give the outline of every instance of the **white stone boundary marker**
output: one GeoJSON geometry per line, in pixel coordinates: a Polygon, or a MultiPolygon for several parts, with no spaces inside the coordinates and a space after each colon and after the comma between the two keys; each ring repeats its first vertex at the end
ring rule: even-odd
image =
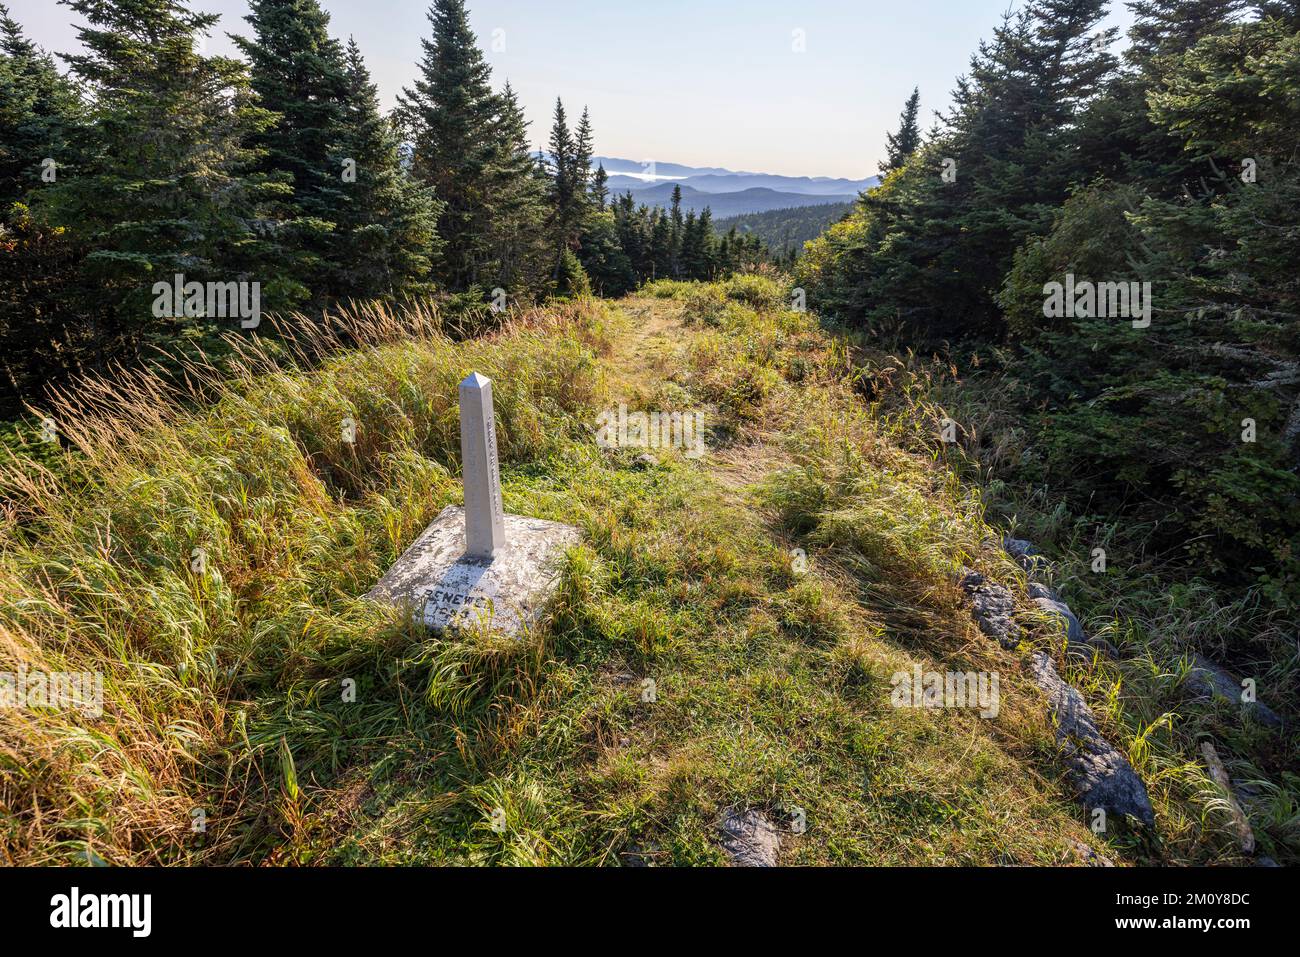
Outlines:
{"type": "Polygon", "coordinates": [[[579,541],[580,532],[565,524],[507,514],[503,512],[490,380],[474,372],[459,385],[465,508],[446,506],[366,597],[404,607],[428,628],[439,631],[464,627],[482,627],[513,636],[535,621],[557,584],[558,561],[565,549],[579,541]]]}
{"type": "Polygon", "coordinates": [[[505,533],[491,380],[477,373],[472,373],[458,385],[466,530],[466,554],[473,558],[491,559],[505,543],[505,533]]]}

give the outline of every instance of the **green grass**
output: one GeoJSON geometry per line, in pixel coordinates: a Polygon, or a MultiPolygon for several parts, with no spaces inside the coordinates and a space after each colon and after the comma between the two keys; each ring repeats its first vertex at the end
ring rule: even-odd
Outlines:
{"type": "Polygon", "coordinates": [[[1028,442],[1030,431],[1016,416],[1015,384],[995,373],[962,375],[945,363],[909,355],[890,354],[869,343],[854,340],[855,378],[859,391],[873,399],[871,411],[896,445],[933,458],[978,492],[990,520],[1039,546],[1053,561],[1047,580],[1063,594],[1090,634],[1101,636],[1120,648],[1120,661],[1070,662],[1069,679],[1082,690],[1148,785],[1160,819],[1157,859],[1195,864],[1242,861],[1226,829],[1228,818],[1221,791],[1211,781],[1198,752],[1200,741],[1212,741],[1240,789],[1261,853],[1293,863],[1300,854],[1300,756],[1293,730],[1271,731],[1246,718],[1233,703],[1198,701],[1186,689],[1187,655],[1196,652],[1256,681],[1259,698],[1295,726],[1295,703],[1300,696],[1300,665],[1292,616],[1256,591],[1230,592],[1177,556],[1153,554],[1148,545],[1153,528],[1125,518],[1117,507],[1096,501],[1088,512],[1075,513],[1042,484],[1026,478],[1035,454],[1028,442]],[[942,444],[939,424],[946,418],[958,423],[958,443],[942,444]],[[1106,551],[1106,571],[1093,571],[1094,548],[1106,551]]]}
{"type": "MultiPolygon", "coordinates": [[[[802,809],[808,830],[783,840],[782,862],[801,864],[1077,863],[1080,841],[1125,861],[1232,860],[1228,833],[1180,735],[1142,734],[1151,708],[1139,675],[1080,674],[1103,721],[1154,787],[1160,834],[1151,839],[1119,827],[1095,837],[1063,778],[1041,697],[1014,655],[977,635],[954,576],[965,563],[1022,589],[1024,575],[999,552],[979,486],[914,438],[927,411],[874,408],[862,399],[854,352],[803,314],[786,311],[787,290],[768,278],[746,277],[712,286],[656,283],[645,296],[610,305],[586,300],[522,316],[487,338],[452,343],[428,314],[351,316],[346,335],[304,334],[297,349],[249,345],[229,376],[202,378],[196,410],[142,378],[89,389],[49,410],[71,444],[51,470],[22,456],[0,477],[9,505],[0,534],[0,669],[104,670],[106,709],[97,721],[65,712],[0,711],[0,853],[15,863],[530,864],[723,864],[716,825],[727,807],[760,807],[784,823],[802,809]],[[432,637],[360,598],[439,509],[459,499],[456,382],[473,369],[494,377],[505,508],[581,527],[547,620],[522,641],[478,634],[432,637]],[[704,408],[711,453],[698,462],[664,450],[649,464],[636,449],[600,450],[592,439],[596,414],[623,401],[633,408],[704,408]],[[916,664],[927,670],[998,671],[1002,712],[992,721],[964,709],[893,709],[889,677],[916,664]],[[654,318],[667,333],[640,340],[637,327],[654,318]],[[357,422],[356,443],[341,441],[343,418],[357,422]],[[793,548],[807,552],[809,571],[794,568],[793,548]],[[193,809],[205,811],[206,831],[192,830],[193,809]],[[190,565],[196,547],[207,554],[202,574],[190,565]]],[[[1283,855],[1287,827],[1258,824],[1283,855]]]]}

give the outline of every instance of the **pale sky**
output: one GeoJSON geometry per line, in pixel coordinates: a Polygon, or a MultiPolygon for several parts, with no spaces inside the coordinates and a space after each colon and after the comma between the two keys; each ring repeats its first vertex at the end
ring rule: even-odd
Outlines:
{"type": "MultiPolygon", "coordinates": [[[[620,0],[469,0],[471,21],[499,89],[508,79],[520,95],[536,146],[546,140],[555,97],[562,97],[572,119],[589,105],[599,155],[792,175],[862,177],[873,175],[902,106],[914,85],[920,88],[925,129],[934,110],[946,108],[955,77],[964,70],[980,39],[988,37],[1008,6],[1019,8],[1024,0],[620,0]]],[[[331,30],[339,38],[355,35],[388,107],[414,76],[422,37],[428,35],[427,0],[321,0],[332,16],[331,30]]],[[[76,47],[75,13],[55,0],[2,0],[33,40],[55,53],[76,47]]],[[[223,15],[208,50],[235,54],[225,32],[248,33],[246,0],[190,0],[190,7],[223,15]]],[[[1112,22],[1126,29],[1132,18],[1121,5],[1112,22]]]]}

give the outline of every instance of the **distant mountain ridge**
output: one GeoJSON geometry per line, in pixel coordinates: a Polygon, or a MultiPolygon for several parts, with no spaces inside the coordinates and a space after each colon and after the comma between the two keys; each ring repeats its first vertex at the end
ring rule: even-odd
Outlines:
{"type": "Polygon", "coordinates": [[[858,193],[836,194],[811,194],[780,191],[766,187],[753,187],[730,192],[706,192],[680,183],[662,182],[657,185],[632,189],[615,190],[619,195],[629,191],[637,204],[667,208],[671,205],[674,188],[681,187],[683,211],[695,210],[698,214],[706,207],[710,208],[715,219],[782,209],[830,204],[851,203],[858,193]]]}
{"type": "Polygon", "coordinates": [[[859,179],[783,175],[749,171],[737,171],[716,167],[694,167],[681,164],[653,161],[638,162],[614,157],[593,157],[593,167],[603,165],[610,178],[611,187],[634,188],[667,180],[687,185],[706,193],[736,192],[752,188],[769,188],[784,192],[814,195],[854,195],[879,184],[880,178],[876,176],[859,179]]]}
{"type": "MultiPolygon", "coordinates": [[[[637,202],[652,206],[669,207],[673,185],[682,186],[683,208],[699,211],[708,205],[716,219],[720,218],[816,205],[851,203],[861,192],[874,188],[881,180],[876,176],[860,179],[782,175],[748,171],[736,171],[720,167],[696,167],[678,163],[599,156],[592,159],[593,168],[603,166],[608,176],[607,186],[612,195],[630,192],[637,202]]],[[[544,158],[549,155],[539,151],[536,156],[544,158]]]]}

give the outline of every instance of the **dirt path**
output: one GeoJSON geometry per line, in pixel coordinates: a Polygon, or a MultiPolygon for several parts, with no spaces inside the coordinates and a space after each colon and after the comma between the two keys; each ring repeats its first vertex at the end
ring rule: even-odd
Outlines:
{"type": "Polygon", "coordinates": [[[653,392],[666,374],[682,367],[685,361],[684,353],[688,337],[683,325],[683,307],[670,299],[635,298],[621,301],[618,307],[624,327],[617,339],[613,353],[607,361],[610,383],[614,389],[640,393],[653,392]]]}
{"type": "MultiPolygon", "coordinates": [[[[684,326],[684,307],[675,300],[648,298],[623,299],[618,305],[625,327],[615,343],[613,353],[607,361],[610,384],[616,394],[625,394],[635,398],[651,399],[663,380],[686,368],[690,331],[684,326]]],[[[788,464],[790,458],[780,446],[779,434],[753,429],[745,442],[712,448],[704,463],[705,470],[731,494],[741,494],[747,488],[759,482],[769,473],[788,464]]]]}

